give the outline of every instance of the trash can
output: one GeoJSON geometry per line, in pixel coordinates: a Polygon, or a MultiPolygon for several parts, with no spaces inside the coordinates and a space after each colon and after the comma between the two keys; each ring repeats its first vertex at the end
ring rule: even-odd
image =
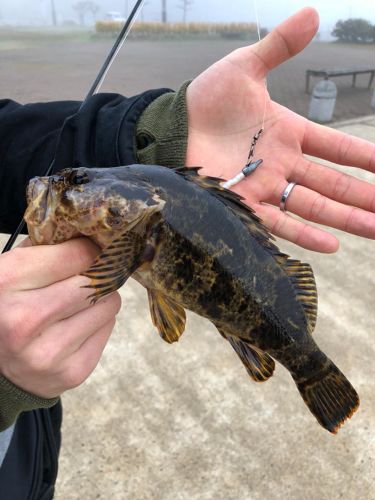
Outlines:
{"type": "Polygon", "coordinates": [[[311,120],[322,123],[330,122],[332,119],[337,96],[337,88],[334,82],[328,79],[320,81],[316,84],[313,90],[309,110],[309,114],[308,116],[311,120]]]}

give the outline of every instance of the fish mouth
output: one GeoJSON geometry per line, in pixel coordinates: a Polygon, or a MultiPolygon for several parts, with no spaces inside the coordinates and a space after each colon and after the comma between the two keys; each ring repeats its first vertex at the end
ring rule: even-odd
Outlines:
{"type": "Polygon", "coordinates": [[[48,242],[52,238],[56,225],[52,219],[52,192],[48,178],[43,178],[38,177],[31,179],[27,188],[27,197],[28,205],[24,217],[28,227],[28,230],[31,241],[35,244],[42,244],[48,242]]]}

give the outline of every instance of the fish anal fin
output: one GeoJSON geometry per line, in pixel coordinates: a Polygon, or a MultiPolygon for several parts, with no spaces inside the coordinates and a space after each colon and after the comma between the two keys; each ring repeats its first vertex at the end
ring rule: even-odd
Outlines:
{"type": "Polygon", "coordinates": [[[82,275],[91,279],[91,284],[84,287],[96,290],[88,297],[93,304],[103,297],[119,289],[143,262],[142,256],[145,245],[145,241],[141,236],[134,232],[130,231],[123,234],[109,245],[95,260],[92,266],[85,272],[82,275]]]}
{"type": "Polygon", "coordinates": [[[226,334],[222,331],[219,330],[223,337],[230,343],[242,362],[251,378],[257,382],[263,382],[269,379],[273,374],[275,367],[275,362],[268,354],[258,349],[244,341],[235,337],[226,334]]]}
{"type": "Polygon", "coordinates": [[[154,326],[157,328],[162,339],[169,343],[177,342],[185,329],[186,317],[185,311],[183,307],[170,299],[164,294],[155,290],[147,289],[151,316],[154,326]]]}

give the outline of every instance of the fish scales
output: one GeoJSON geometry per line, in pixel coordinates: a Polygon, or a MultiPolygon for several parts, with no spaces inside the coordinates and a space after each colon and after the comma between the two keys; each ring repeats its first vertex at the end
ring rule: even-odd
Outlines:
{"type": "Polygon", "coordinates": [[[103,252],[84,275],[90,277],[93,302],[118,288],[131,276],[145,286],[148,292],[152,320],[164,341],[173,342],[179,339],[185,328],[185,309],[189,309],[211,321],[232,346],[252,378],[257,381],[267,380],[272,374],[275,366],[273,357],[289,370],[306,404],[322,426],[334,433],[356,409],[359,403],[357,394],[345,377],[316,344],[311,335],[315,325],[317,297],[313,273],[309,265],[290,259],[275,246],[270,235],[252,211],[242,203],[238,196],[222,188],[217,179],[199,176],[196,169],[169,169],[157,166],[134,165],[107,169],[68,169],[50,178],[37,178],[31,181],[28,190],[28,207],[25,216],[33,243],[56,243],[81,234],[88,236],[101,246],[103,252]]]}

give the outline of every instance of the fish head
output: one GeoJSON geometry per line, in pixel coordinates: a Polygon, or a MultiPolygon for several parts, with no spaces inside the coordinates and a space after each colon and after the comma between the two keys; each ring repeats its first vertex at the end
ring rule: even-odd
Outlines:
{"type": "Polygon", "coordinates": [[[27,201],[28,205],[24,217],[27,223],[30,237],[34,244],[56,244],[81,235],[90,237],[99,244],[105,244],[149,218],[154,213],[162,210],[165,203],[151,186],[136,180],[130,176],[118,176],[114,173],[115,169],[97,169],[80,168],[76,169],[65,169],[50,177],[36,177],[30,180],[27,190],[27,201]]]}

